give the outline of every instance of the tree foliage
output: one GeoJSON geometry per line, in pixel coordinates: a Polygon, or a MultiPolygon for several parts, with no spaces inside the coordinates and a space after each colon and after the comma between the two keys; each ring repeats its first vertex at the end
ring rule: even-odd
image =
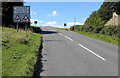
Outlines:
{"type": "Polygon", "coordinates": [[[90,18],[87,18],[84,25],[83,26],[79,25],[81,26],[74,26],[70,28],[73,29],[76,31],[81,31],[88,32],[99,33],[105,35],[113,36],[118,37],[120,38],[120,35],[118,34],[120,30],[119,26],[104,26],[104,24],[106,24],[111,18],[113,14],[113,12],[117,12],[115,13],[120,14],[120,2],[104,2],[101,6],[99,10],[93,12],[89,17],[90,18]]]}
{"type": "Polygon", "coordinates": [[[22,2],[2,2],[2,25],[8,27],[10,25],[14,25],[13,20],[13,6],[23,6],[25,4],[22,2]]]}
{"type": "Polygon", "coordinates": [[[101,6],[99,10],[93,12],[90,16],[85,22],[85,26],[94,26],[92,27],[98,26],[102,26],[110,20],[113,14],[113,12],[117,12],[115,13],[120,14],[120,9],[119,11],[120,7],[120,2],[104,2],[101,6]]]}

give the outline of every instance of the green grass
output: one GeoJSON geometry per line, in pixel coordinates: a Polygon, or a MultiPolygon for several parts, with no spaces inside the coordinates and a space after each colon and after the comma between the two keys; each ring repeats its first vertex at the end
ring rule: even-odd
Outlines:
{"type": "Polygon", "coordinates": [[[2,76],[32,76],[33,74],[34,69],[34,65],[36,62],[37,57],[36,55],[41,42],[41,35],[39,34],[33,33],[30,31],[29,30],[26,34],[26,32],[22,30],[18,30],[20,31],[18,32],[17,33],[15,29],[6,28],[3,28],[2,35],[2,46],[3,44],[2,49],[2,76]]]}
{"type": "MultiPolygon", "coordinates": [[[[2,46],[0,46],[0,78],[1,78],[2,74],[2,46]]],[[[0,34],[0,42],[2,41],[2,35],[0,34]]],[[[2,32],[2,29],[0,27],[0,33],[2,32]]]]}
{"type": "Polygon", "coordinates": [[[118,44],[118,42],[120,39],[115,37],[103,35],[101,34],[99,34],[88,32],[75,31],[73,32],[75,32],[89,37],[97,39],[103,41],[110,43],[115,45],[120,46],[120,44],[118,44]]]}

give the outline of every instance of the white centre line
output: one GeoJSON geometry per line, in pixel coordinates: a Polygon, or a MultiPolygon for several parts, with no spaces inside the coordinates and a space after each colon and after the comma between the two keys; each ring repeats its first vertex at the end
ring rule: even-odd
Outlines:
{"type": "Polygon", "coordinates": [[[66,36],[65,37],[71,41],[74,41],[72,39],[66,36]]]}
{"type": "Polygon", "coordinates": [[[64,34],[60,33],[58,34],[62,35],[64,34]]]}
{"type": "Polygon", "coordinates": [[[80,46],[93,54],[101,59],[105,61],[106,59],[97,54],[84,46],[80,44],[77,44],[80,46]]]}
{"type": "Polygon", "coordinates": [[[57,31],[55,30],[50,30],[53,31],[57,31]]]}

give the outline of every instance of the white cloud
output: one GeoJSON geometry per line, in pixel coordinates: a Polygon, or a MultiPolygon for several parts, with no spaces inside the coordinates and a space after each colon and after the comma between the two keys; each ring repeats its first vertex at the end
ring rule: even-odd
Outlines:
{"type": "Polygon", "coordinates": [[[63,28],[63,26],[62,26],[58,26],[56,27],[63,28]]]}
{"type": "Polygon", "coordinates": [[[32,16],[33,15],[36,15],[36,12],[31,11],[32,16]]]}
{"type": "Polygon", "coordinates": [[[50,26],[54,27],[63,28],[63,26],[59,25],[58,24],[56,21],[48,21],[50,22],[45,22],[47,23],[40,25],[43,26],[50,26]]]}
{"type": "Polygon", "coordinates": [[[58,16],[58,15],[57,11],[52,11],[52,14],[48,14],[48,16],[58,16]]]}
{"type": "Polygon", "coordinates": [[[42,21],[40,20],[34,19],[30,19],[31,23],[34,24],[34,21],[38,21],[38,23],[42,23],[42,21]]]}
{"type": "Polygon", "coordinates": [[[87,18],[81,18],[80,21],[81,24],[83,25],[85,22],[87,18]]]}
{"type": "Polygon", "coordinates": [[[42,25],[43,26],[55,26],[57,24],[56,21],[51,21],[49,22],[48,22],[42,25]]]}
{"type": "Polygon", "coordinates": [[[85,22],[87,18],[82,19],[85,21],[83,22],[85,22]]]}
{"type": "MultiPolygon", "coordinates": [[[[74,22],[68,22],[67,25],[69,26],[73,26],[74,24],[74,22]]],[[[76,22],[75,21],[75,25],[82,25],[82,23],[76,22]]]]}

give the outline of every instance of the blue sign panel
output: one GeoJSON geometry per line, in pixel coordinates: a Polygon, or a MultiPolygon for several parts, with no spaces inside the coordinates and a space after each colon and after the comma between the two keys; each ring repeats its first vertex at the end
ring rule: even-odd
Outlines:
{"type": "Polygon", "coordinates": [[[13,9],[13,22],[17,22],[15,23],[20,22],[18,23],[30,22],[30,6],[14,6],[13,9]]]}

